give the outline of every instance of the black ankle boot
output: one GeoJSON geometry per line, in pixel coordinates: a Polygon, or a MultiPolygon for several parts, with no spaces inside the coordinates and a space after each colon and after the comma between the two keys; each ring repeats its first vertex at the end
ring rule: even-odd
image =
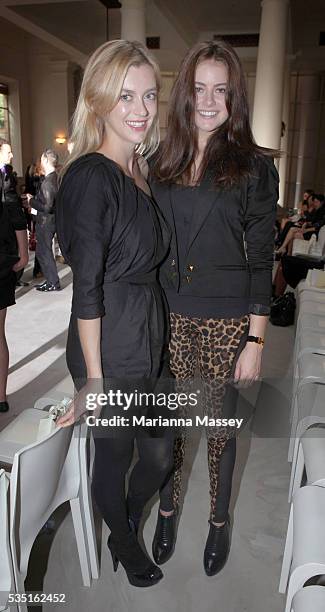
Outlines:
{"type": "Polygon", "coordinates": [[[210,528],[204,552],[204,567],[205,573],[209,576],[216,575],[224,566],[227,560],[230,548],[230,522],[228,517],[224,525],[219,527],[210,522],[210,528]]]}
{"type": "Polygon", "coordinates": [[[120,561],[126,572],[130,584],[137,587],[148,587],[153,586],[159,582],[162,578],[163,574],[160,569],[156,566],[141,548],[134,532],[130,531],[127,535],[120,539],[114,540],[110,535],[107,542],[108,547],[111,553],[113,564],[114,572],[116,572],[120,561]]]}
{"type": "Polygon", "coordinates": [[[176,511],[171,515],[164,517],[158,509],[158,517],[152,547],[153,558],[158,565],[160,565],[168,561],[174,552],[176,540],[176,530],[177,516],[176,511]]]}

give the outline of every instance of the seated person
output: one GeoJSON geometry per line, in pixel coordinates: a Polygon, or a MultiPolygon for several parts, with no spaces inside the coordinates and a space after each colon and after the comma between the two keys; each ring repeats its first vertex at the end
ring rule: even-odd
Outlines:
{"type": "Polygon", "coordinates": [[[325,198],[323,194],[315,194],[311,196],[311,210],[310,206],[306,215],[306,220],[302,223],[301,227],[291,227],[288,232],[286,237],[281,247],[276,251],[276,255],[280,256],[287,253],[291,256],[294,238],[309,240],[312,234],[314,233],[318,234],[320,227],[325,224],[325,198]]]}

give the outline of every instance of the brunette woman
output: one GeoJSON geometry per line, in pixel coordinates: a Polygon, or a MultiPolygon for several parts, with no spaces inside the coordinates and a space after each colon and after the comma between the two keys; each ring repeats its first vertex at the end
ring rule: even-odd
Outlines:
{"type": "MultiPolygon", "coordinates": [[[[273,232],[278,194],[278,176],[272,160],[275,152],[256,146],[251,133],[245,81],[239,58],[228,44],[218,41],[198,44],[185,56],[171,94],[166,137],[152,165],[152,189],[158,203],[173,230],[170,252],[161,269],[161,279],[170,306],[171,338],[170,345],[171,367],[180,387],[191,380],[198,368],[204,392],[206,413],[211,416],[234,415],[235,406],[224,402],[226,387],[232,377],[236,383],[249,384],[259,378],[264,337],[270,306],[274,237],[273,232]]],[[[229,550],[229,516],[228,512],[237,441],[231,428],[207,430],[211,506],[210,511],[210,527],[204,554],[204,568],[208,576],[216,574],[224,566],[229,550]]],[[[160,506],[152,553],[157,563],[164,563],[174,550],[181,485],[181,476],[185,450],[185,435],[175,442],[175,468],[172,476],[160,492],[160,506]]]]}
{"type": "MultiPolygon", "coordinates": [[[[170,233],[153,199],[138,162],[139,152],[150,153],[158,146],[157,99],[159,80],[159,71],[156,63],[140,43],[118,40],[106,43],[94,52],[87,65],[75,114],[72,134],[73,150],[64,170],[64,175],[56,202],[57,231],[62,254],[73,270],[73,297],[67,349],[68,366],[79,393],[67,414],[59,420],[59,425],[69,426],[85,411],[88,394],[105,391],[124,392],[145,391],[154,392],[163,372],[168,329],[165,303],[162,291],[157,281],[157,268],[165,256],[170,241],[170,233]]],[[[105,428],[104,420],[94,433],[96,452],[92,488],[97,505],[111,532],[108,543],[116,572],[119,560],[125,568],[130,584],[140,587],[152,586],[162,578],[162,572],[143,551],[137,539],[137,530],[144,505],[162,485],[172,467],[173,443],[163,437],[152,438],[156,433],[132,426],[132,417],[145,413],[146,406],[133,405],[126,411],[109,403],[103,409],[101,417],[123,416],[129,418],[129,427],[105,428]],[[127,499],[125,495],[125,478],[132,460],[136,438],[139,458],[130,476],[127,499]]]]}

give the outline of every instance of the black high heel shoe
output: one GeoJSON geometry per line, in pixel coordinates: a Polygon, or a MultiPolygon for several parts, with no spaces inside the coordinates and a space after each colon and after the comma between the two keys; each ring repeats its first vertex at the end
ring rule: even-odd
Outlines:
{"type": "Polygon", "coordinates": [[[210,522],[210,528],[204,552],[204,559],[203,561],[205,573],[209,576],[215,575],[221,571],[227,560],[230,548],[230,519],[228,517],[224,525],[219,527],[210,522]]]}
{"type": "Polygon", "coordinates": [[[116,572],[120,561],[126,572],[129,583],[134,586],[143,588],[153,586],[159,582],[163,578],[163,574],[160,569],[150,559],[141,548],[134,532],[130,531],[124,538],[116,542],[109,536],[107,543],[109,549],[111,553],[114,572],[116,572]]]}
{"type": "Polygon", "coordinates": [[[160,510],[158,510],[158,515],[155,533],[152,545],[152,551],[155,562],[160,565],[168,561],[171,557],[174,551],[176,542],[176,530],[177,516],[176,509],[170,516],[165,516],[161,514],[160,510]]]}

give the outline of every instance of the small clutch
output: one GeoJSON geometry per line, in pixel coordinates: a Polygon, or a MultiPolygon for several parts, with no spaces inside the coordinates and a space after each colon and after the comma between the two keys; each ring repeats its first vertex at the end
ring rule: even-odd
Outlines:
{"type": "Polygon", "coordinates": [[[71,398],[65,398],[57,404],[50,407],[48,412],[45,417],[40,420],[38,431],[37,440],[41,440],[47,436],[54,431],[55,427],[55,423],[57,419],[65,414],[68,410],[71,402],[71,398]]]}

